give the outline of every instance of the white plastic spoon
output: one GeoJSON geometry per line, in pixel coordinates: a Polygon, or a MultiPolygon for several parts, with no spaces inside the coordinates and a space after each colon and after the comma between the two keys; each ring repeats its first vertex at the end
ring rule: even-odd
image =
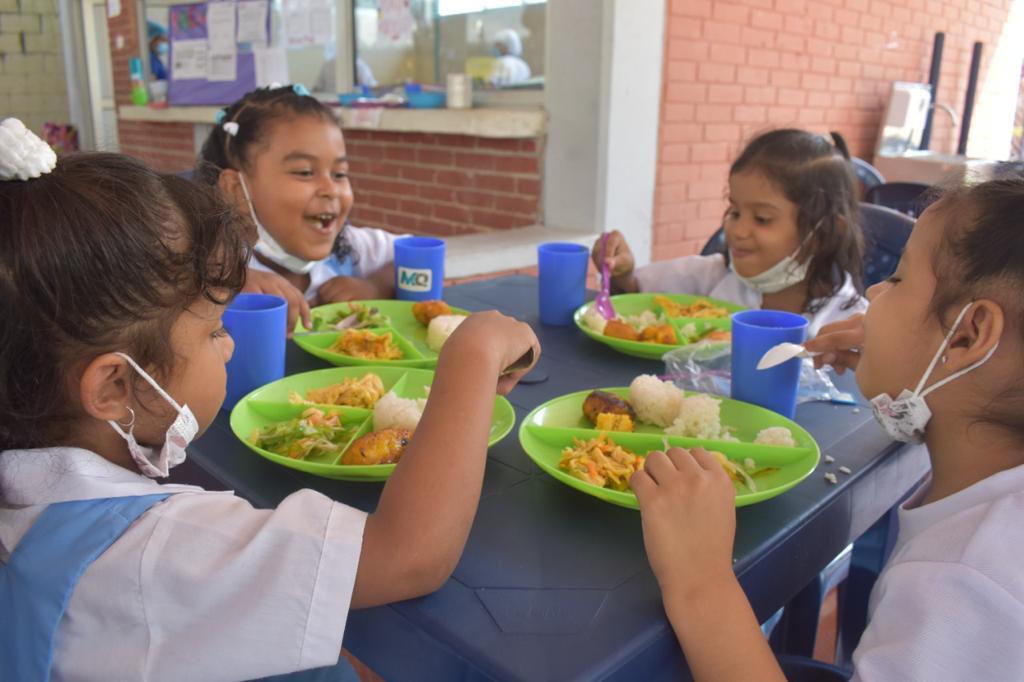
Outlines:
{"type": "Polygon", "coordinates": [[[809,358],[821,354],[807,351],[802,345],[788,342],[784,342],[769,349],[761,358],[756,367],[757,370],[765,370],[779,365],[793,358],[798,357],[809,358]]]}

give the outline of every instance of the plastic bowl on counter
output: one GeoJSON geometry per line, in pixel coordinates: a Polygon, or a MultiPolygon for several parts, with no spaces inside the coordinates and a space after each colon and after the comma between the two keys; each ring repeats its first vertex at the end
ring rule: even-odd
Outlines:
{"type": "Polygon", "coordinates": [[[406,96],[409,108],[425,109],[438,108],[442,108],[446,106],[446,93],[435,91],[422,91],[418,92],[406,92],[406,96]]]}

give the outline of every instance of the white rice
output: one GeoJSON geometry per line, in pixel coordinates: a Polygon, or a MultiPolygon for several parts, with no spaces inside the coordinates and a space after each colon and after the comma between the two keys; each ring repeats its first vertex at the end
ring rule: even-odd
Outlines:
{"type": "Polygon", "coordinates": [[[785,427],[778,426],[764,429],[759,432],[755,438],[754,444],[779,446],[786,447],[795,447],[796,443],[789,429],[785,427]]]}
{"type": "Polygon", "coordinates": [[[427,343],[428,347],[438,353],[446,340],[467,317],[463,315],[441,315],[431,319],[427,331],[427,343]]]}
{"type": "Polygon", "coordinates": [[[683,398],[679,412],[669,428],[666,428],[666,433],[672,435],[714,440],[720,438],[722,433],[720,417],[720,401],[705,394],[694,394],[683,398]]]}
{"type": "Polygon", "coordinates": [[[684,395],[673,383],[660,381],[655,375],[639,375],[630,384],[630,401],[640,421],[663,427],[669,427],[679,414],[684,395]]]}
{"type": "Polygon", "coordinates": [[[412,431],[416,429],[427,401],[427,398],[415,399],[408,399],[400,397],[390,390],[376,404],[373,411],[373,421],[374,431],[392,428],[406,429],[412,431]]]}

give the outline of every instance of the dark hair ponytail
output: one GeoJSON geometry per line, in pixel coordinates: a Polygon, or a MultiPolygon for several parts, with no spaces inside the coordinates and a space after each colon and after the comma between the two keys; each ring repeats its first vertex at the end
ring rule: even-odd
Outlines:
{"type": "MultiPolygon", "coordinates": [[[[750,171],[762,172],[798,209],[797,225],[799,238],[811,258],[807,277],[808,291],[804,307],[806,312],[816,312],[827,298],[834,296],[843,285],[846,272],[850,275],[857,290],[862,291],[863,253],[863,237],[858,223],[859,209],[855,181],[848,148],[842,136],[835,131],[828,137],[797,129],[779,129],[764,133],[754,138],[730,167],[730,175],[750,171]]],[[[859,301],[859,294],[846,302],[846,307],[853,307],[859,301]]]]}
{"type": "Polygon", "coordinates": [[[271,126],[279,120],[297,116],[309,116],[332,121],[336,120],[328,107],[310,95],[300,86],[288,86],[272,88],[259,88],[248,93],[224,109],[204,143],[197,161],[196,178],[203,183],[215,185],[222,170],[229,168],[240,170],[245,168],[251,160],[250,155],[253,146],[264,141],[271,126]],[[234,134],[229,133],[224,127],[228,123],[233,124],[234,134]]]}

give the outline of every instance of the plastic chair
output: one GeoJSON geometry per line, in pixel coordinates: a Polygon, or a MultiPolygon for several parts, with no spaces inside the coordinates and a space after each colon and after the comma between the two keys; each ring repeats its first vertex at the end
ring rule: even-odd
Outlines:
{"type": "Polygon", "coordinates": [[[884,176],[872,165],[866,161],[857,157],[852,157],[851,162],[853,166],[856,177],[862,186],[863,190],[862,195],[872,188],[886,182],[884,176]]]}
{"type": "Polygon", "coordinates": [[[724,229],[720,226],[709,239],[702,249],[700,255],[705,256],[717,254],[723,254],[727,251],[725,240],[724,229]]]}
{"type": "Polygon", "coordinates": [[[866,190],[864,201],[868,203],[888,207],[906,214],[914,218],[920,215],[930,202],[928,192],[932,188],[928,185],[908,182],[893,182],[877,185],[866,190]]]}
{"type": "Polygon", "coordinates": [[[915,221],[908,216],[893,209],[871,204],[860,203],[860,221],[865,243],[864,278],[865,289],[889,277],[895,270],[904,247],[909,237],[915,221]]]}

